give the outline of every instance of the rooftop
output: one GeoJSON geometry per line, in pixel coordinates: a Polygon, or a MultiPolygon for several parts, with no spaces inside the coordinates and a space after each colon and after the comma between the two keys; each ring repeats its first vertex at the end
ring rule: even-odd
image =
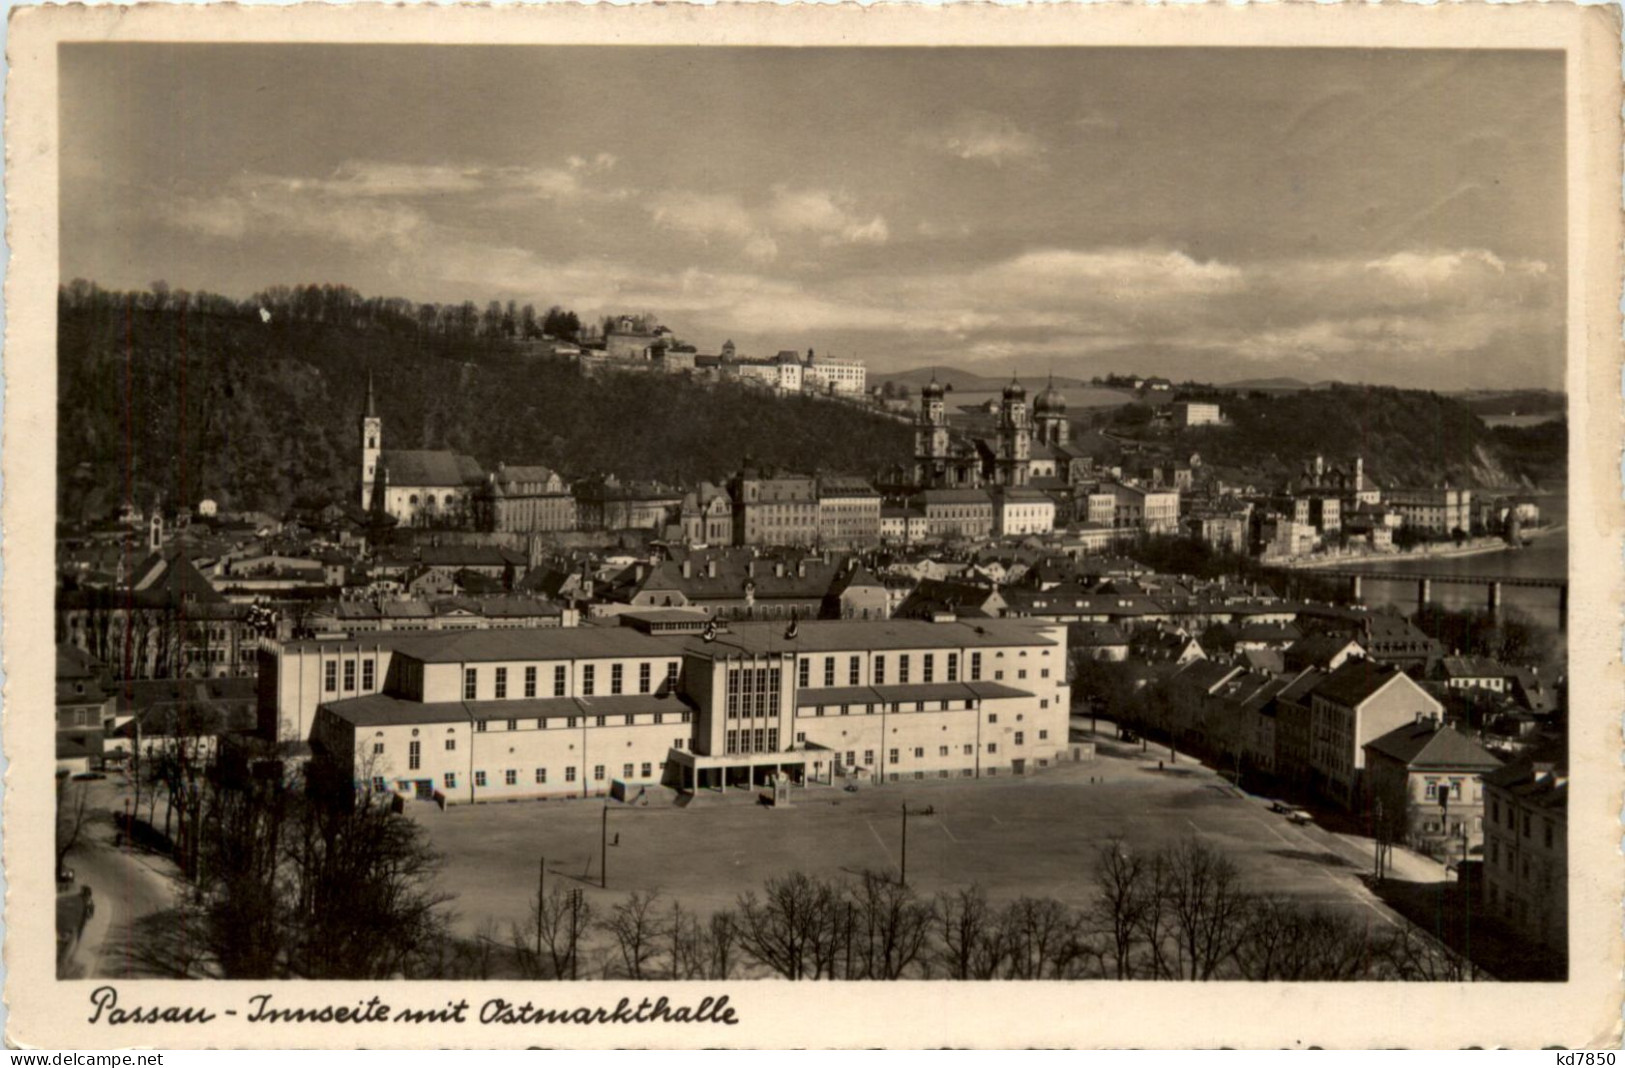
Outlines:
{"type": "Polygon", "coordinates": [[[685,643],[686,652],[718,658],[740,655],[754,656],[775,653],[810,653],[858,650],[893,650],[1014,646],[1054,646],[1058,644],[1042,636],[1037,626],[1009,620],[980,620],[973,622],[935,622],[920,620],[890,619],[884,620],[806,621],[797,624],[795,638],[788,637],[785,623],[732,623],[732,630],[709,643],[693,637],[685,643]]]}
{"type": "Polygon", "coordinates": [[[1408,767],[1454,768],[1477,770],[1489,770],[1500,766],[1501,761],[1486,750],[1473,738],[1453,727],[1441,726],[1436,721],[1426,720],[1403,726],[1387,733],[1366,744],[1365,748],[1396,760],[1408,767]]]}

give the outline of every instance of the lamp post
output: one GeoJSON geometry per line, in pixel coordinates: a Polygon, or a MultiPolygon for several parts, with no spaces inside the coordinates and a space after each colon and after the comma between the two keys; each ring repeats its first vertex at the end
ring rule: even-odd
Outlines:
{"type": "Polygon", "coordinates": [[[905,801],[901,806],[901,837],[900,860],[900,885],[906,886],[906,863],[908,812],[907,804],[905,801]]]}
{"type": "Polygon", "coordinates": [[[607,800],[602,810],[601,831],[601,855],[600,882],[601,888],[607,888],[607,823],[608,807],[607,800]]]}
{"type": "Polygon", "coordinates": [[[577,949],[579,929],[579,922],[583,893],[582,889],[576,888],[569,891],[570,897],[570,960],[571,980],[575,981],[577,977],[577,949]]]}
{"type": "Polygon", "coordinates": [[[1380,797],[1374,801],[1373,817],[1374,823],[1373,829],[1374,847],[1374,878],[1380,883],[1383,877],[1383,840],[1385,824],[1383,818],[1383,805],[1380,797]]]}

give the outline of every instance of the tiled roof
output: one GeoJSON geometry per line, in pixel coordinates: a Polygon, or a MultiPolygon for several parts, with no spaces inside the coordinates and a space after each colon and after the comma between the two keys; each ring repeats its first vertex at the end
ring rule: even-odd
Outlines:
{"type": "Polygon", "coordinates": [[[388,474],[389,484],[394,487],[451,487],[468,485],[480,482],[483,478],[483,473],[478,463],[471,457],[448,450],[385,450],[382,455],[382,462],[388,474]]]}
{"type": "Polygon", "coordinates": [[[1506,668],[1494,659],[1486,657],[1458,656],[1447,656],[1440,660],[1440,671],[1446,678],[1505,678],[1509,674],[1506,668]]]}
{"type": "Polygon", "coordinates": [[[1316,666],[1326,666],[1337,655],[1352,644],[1358,647],[1358,642],[1353,638],[1343,635],[1317,634],[1305,637],[1294,643],[1286,650],[1287,658],[1293,662],[1316,666]]]}
{"type": "Polygon", "coordinates": [[[1093,647],[1127,645],[1128,639],[1124,631],[1118,626],[1107,623],[1067,623],[1069,645],[1076,647],[1093,647]]]}
{"type": "Polygon", "coordinates": [[[1499,767],[1501,762],[1472,738],[1452,727],[1442,727],[1431,721],[1404,725],[1365,744],[1365,748],[1383,754],[1409,767],[1420,766],[1487,770],[1499,767]]]}
{"type": "Polygon", "coordinates": [[[1566,811],[1567,790],[1567,766],[1563,763],[1540,764],[1528,761],[1519,761],[1487,772],[1482,777],[1483,785],[1507,791],[1524,803],[1541,808],[1555,815],[1566,811]]]}
{"type": "Polygon", "coordinates": [[[891,619],[886,620],[820,621],[798,622],[796,638],[786,639],[786,623],[732,623],[730,631],[708,643],[694,637],[685,643],[686,651],[720,658],[732,655],[759,655],[767,653],[810,653],[860,650],[922,649],[1009,646],[1053,646],[1058,644],[1043,637],[1034,625],[1008,620],[959,621],[944,623],[919,620],[891,619]]]}
{"type": "Polygon", "coordinates": [[[577,627],[438,631],[434,632],[384,632],[353,641],[302,641],[288,644],[291,650],[387,647],[426,663],[442,663],[571,659],[628,656],[675,656],[680,650],[670,642],[644,635],[631,628],[612,626],[583,626],[577,627]]]}
{"type": "MultiPolygon", "coordinates": [[[[1399,668],[1379,664],[1369,660],[1359,659],[1346,662],[1315,689],[1315,695],[1350,708],[1357,707],[1397,679],[1405,678],[1399,668]]],[[[1437,705],[1428,698],[1429,703],[1437,705]]]]}

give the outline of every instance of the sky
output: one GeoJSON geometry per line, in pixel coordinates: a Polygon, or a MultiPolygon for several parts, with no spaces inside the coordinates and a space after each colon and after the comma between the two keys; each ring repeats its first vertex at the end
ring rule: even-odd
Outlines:
{"type": "Polygon", "coordinates": [[[1275,376],[1400,384],[1431,389],[1562,387],[1566,269],[1562,53],[1200,49],[834,49],[86,44],[61,50],[61,275],[119,289],[157,281],[244,298],[270,285],[327,282],[416,301],[511,300],[581,313],[650,312],[705,353],[731,339],[747,354],[796,349],[863,359],[874,373],[940,363],[979,373],[1090,376],[1116,370],[1220,382],[1275,376]]]}

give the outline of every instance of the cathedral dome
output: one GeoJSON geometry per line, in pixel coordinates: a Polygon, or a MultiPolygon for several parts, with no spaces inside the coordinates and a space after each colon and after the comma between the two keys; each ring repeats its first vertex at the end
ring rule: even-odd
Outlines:
{"type": "Polygon", "coordinates": [[[1044,414],[1049,413],[1062,414],[1066,412],[1067,407],[1065,398],[1055,387],[1052,381],[1039,393],[1035,399],[1034,407],[1037,414],[1044,414]]]}
{"type": "Polygon", "coordinates": [[[1017,379],[1012,378],[1011,382],[1004,388],[1003,395],[1004,399],[1009,400],[1025,400],[1026,392],[1017,379]]]}
{"type": "Polygon", "coordinates": [[[925,385],[922,389],[922,397],[929,399],[942,399],[944,395],[944,389],[934,376],[930,382],[925,385]]]}

